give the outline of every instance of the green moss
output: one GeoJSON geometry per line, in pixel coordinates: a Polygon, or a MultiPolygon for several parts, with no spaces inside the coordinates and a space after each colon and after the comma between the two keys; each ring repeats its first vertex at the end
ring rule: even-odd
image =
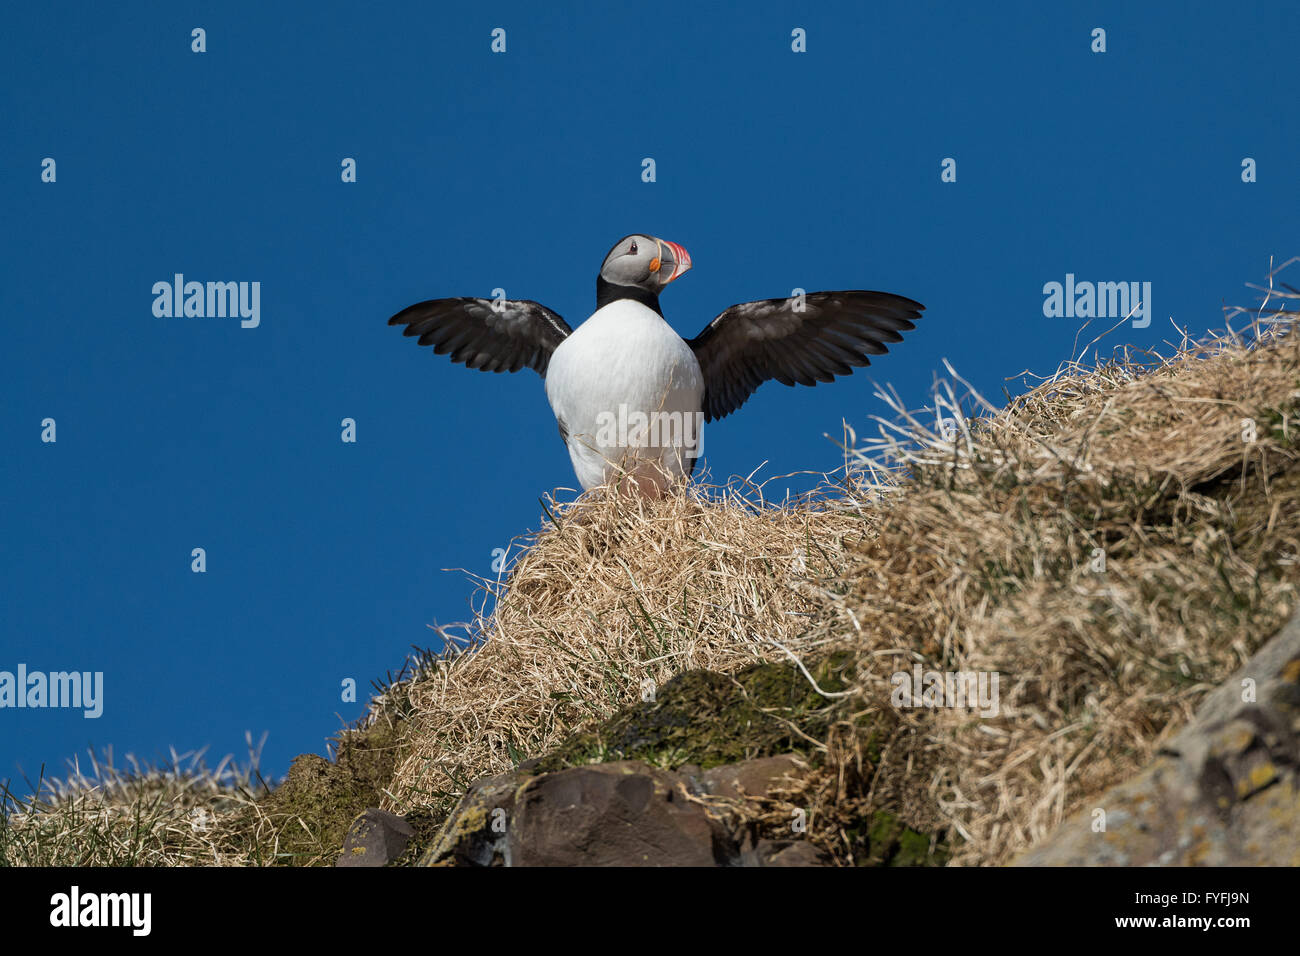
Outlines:
{"type": "Polygon", "coordinates": [[[1276,407],[1265,407],[1261,412],[1258,430],[1261,435],[1267,435],[1285,447],[1294,447],[1300,443],[1300,402],[1292,401],[1276,407]]]}
{"type": "MultiPolygon", "coordinates": [[[[531,766],[541,772],[613,760],[634,759],[668,769],[691,763],[703,768],[782,753],[810,751],[807,737],[822,740],[832,722],[842,716],[842,705],[817,693],[793,664],[771,663],[750,666],[732,676],[699,669],[681,674],[660,689],[655,701],[635,704],[597,726],[568,740],[531,766]]],[[[832,693],[845,687],[844,672],[852,660],[848,654],[830,655],[811,671],[822,689],[832,693]]]]}
{"type": "Polygon", "coordinates": [[[876,810],[863,828],[848,832],[860,866],[914,867],[919,866],[943,866],[947,861],[951,851],[945,844],[906,826],[895,814],[876,810]]]}
{"type": "Polygon", "coordinates": [[[380,723],[366,729],[345,731],[335,740],[337,757],[333,762],[314,754],[302,754],[294,760],[284,781],[258,802],[257,807],[243,810],[231,829],[234,848],[248,852],[252,859],[265,865],[334,865],[351,822],[366,808],[379,806],[395,770],[397,743],[401,738],[402,722],[392,725],[380,723]]]}

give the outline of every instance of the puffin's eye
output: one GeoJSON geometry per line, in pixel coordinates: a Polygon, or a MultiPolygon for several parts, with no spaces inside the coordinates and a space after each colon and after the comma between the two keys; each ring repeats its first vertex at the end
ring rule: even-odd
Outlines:
{"type": "Polygon", "coordinates": [[[630,245],[629,254],[633,255],[637,254],[638,249],[635,240],[633,240],[630,245]]]}

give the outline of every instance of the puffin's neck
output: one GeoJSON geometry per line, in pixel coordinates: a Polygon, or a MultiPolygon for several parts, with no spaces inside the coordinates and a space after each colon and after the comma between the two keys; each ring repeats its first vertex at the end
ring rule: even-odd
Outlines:
{"type": "Polygon", "coordinates": [[[597,281],[597,309],[621,299],[630,299],[645,305],[663,318],[657,295],[639,287],[622,285],[611,283],[598,274],[597,281]]]}

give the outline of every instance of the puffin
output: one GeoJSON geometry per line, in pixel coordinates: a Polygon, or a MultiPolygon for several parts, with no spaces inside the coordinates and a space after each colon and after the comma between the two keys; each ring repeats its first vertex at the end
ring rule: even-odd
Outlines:
{"type": "Polygon", "coordinates": [[[403,334],[473,370],[514,373],[526,367],[540,374],[576,476],[584,491],[605,485],[645,497],[659,497],[673,481],[689,479],[699,455],[702,425],[734,413],[766,381],[813,386],[866,366],[915,326],[925,306],[909,298],[879,291],[830,291],[746,302],[725,308],[694,339],[683,340],[666,321],[658,299],[665,288],[693,268],[691,257],[682,245],[642,233],[622,237],[605,256],[596,279],[596,310],[575,330],[557,313],[535,301],[457,297],[427,300],[408,307],[389,318],[389,326],[404,326],[403,334]]]}

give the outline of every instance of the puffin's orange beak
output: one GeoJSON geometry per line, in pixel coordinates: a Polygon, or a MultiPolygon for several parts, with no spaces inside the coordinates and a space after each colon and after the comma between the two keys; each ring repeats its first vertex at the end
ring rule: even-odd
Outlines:
{"type": "Polygon", "coordinates": [[[667,240],[661,240],[663,245],[671,251],[674,263],[674,269],[666,282],[671,282],[691,269],[692,265],[691,257],[685,248],[678,244],[667,240]]]}

